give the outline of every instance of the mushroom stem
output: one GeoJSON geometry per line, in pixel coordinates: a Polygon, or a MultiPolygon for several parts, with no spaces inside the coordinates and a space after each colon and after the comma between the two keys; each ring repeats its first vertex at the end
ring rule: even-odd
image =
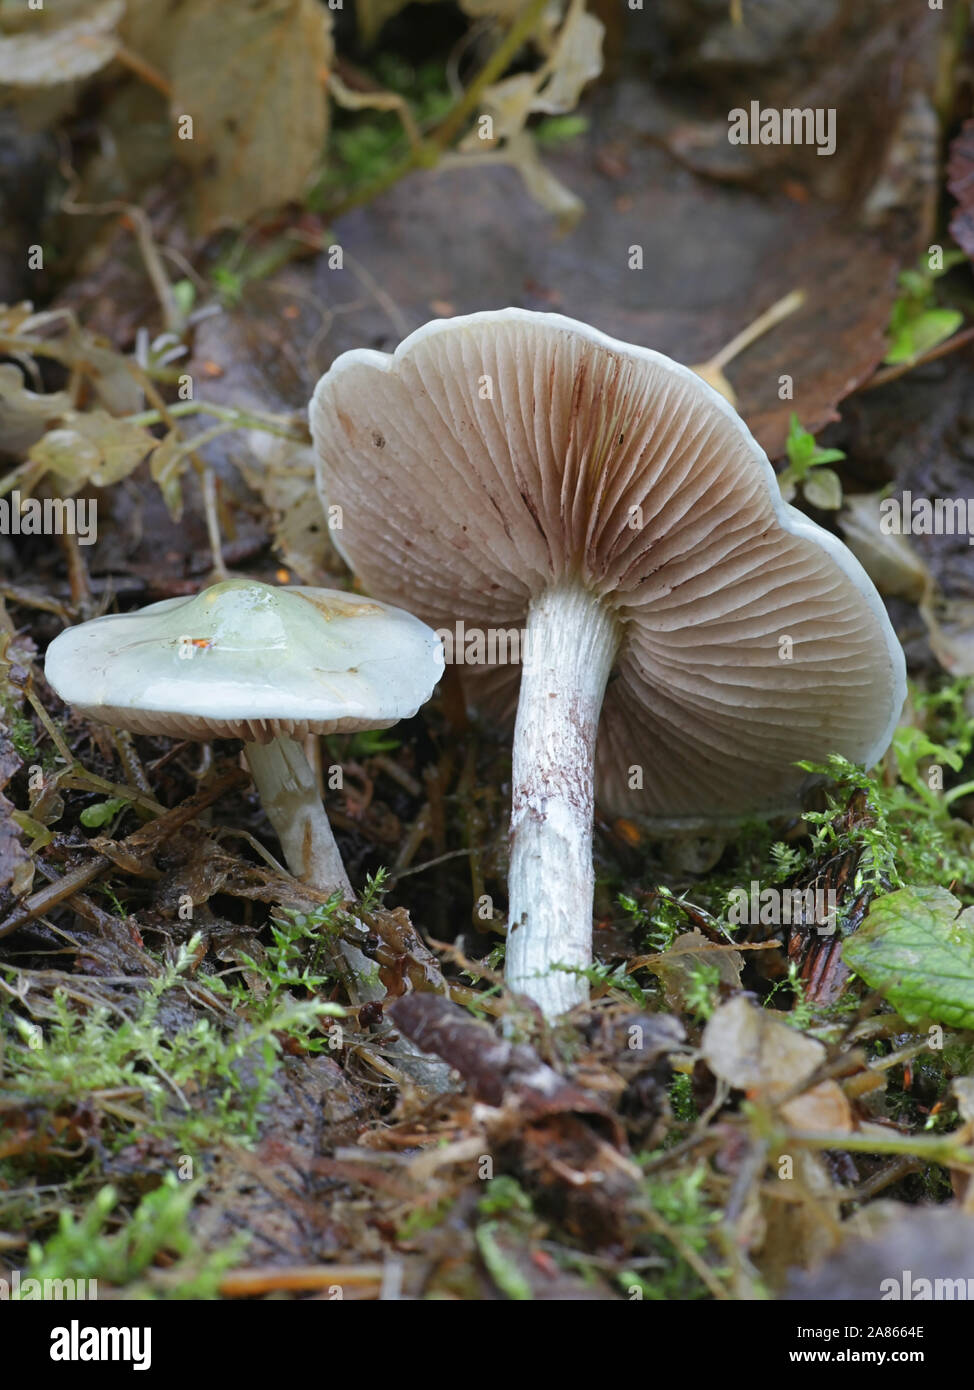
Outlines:
{"type": "Polygon", "coordinates": [[[549,588],[530,603],[527,620],[526,647],[514,737],[509,886],[510,908],[506,974],[509,987],[530,996],[550,1019],[586,999],[589,985],[583,976],[552,969],[557,964],[586,968],[592,960],[594,761],[597,731],[605,686],[619,646],[619,626],[608,606],[578,583],[549,588]]]}
{"type": "Polygon", "coordinates": [[[249,742],[245,744],[245,754],[265,811],[280,841],[288,867],[296,877],[324,891],[339,889],[348,897],[352,898],[352,887],[346,872],[305,753],[295,740],[282,735],[263,745],[249,742]]]}
{"type": "MultiPolygon", "coordinates": [[[[287,865],[296,878],[328,894],[339,888],[346,899],[352,899],[354,894],[321,799],[313,772],[303,749],[295,740],[283,735],[264,745],[249,742],[245,744],[245,754],[266,813],[281,843],[287,865]]],[[[352,943],[342,941],[339,946],[347,968],[344,973],[352,1002],[356,1004],[384,998],[385,990],[375,976],[375,965],[352,943]]]]}

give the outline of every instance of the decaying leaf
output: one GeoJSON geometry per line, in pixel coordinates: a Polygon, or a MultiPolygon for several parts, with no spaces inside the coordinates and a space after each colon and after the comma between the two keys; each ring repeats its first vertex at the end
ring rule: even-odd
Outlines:
{"type": "Polygon", "coordinates": [[[194,440],[185,441],[176,433],[170,435],[154,449],[150,463],[150,474],[159,488],[171,517],[175,521],[180,520],[183,510],[182,476],[189,464],[189,456],[194,447],[194,440]]]}
{"type": "MultiPolygon", "coordinates": [[[[142,409],[142,389],[125,356],[79,323],[73,313],[63,310],[34,312],[32,304],[25,303],[14,306],[0,306],[0,351],[22,359],[50,357],[86,378],[107,410],[114,414],[130,414],[142,409]]],[[[30,403],[18,396],[18,404],[22,410],[30,408],[30,403]]],[[[12,390],[15,379],[8,375],[5,379],[12,390]]],[[[7,394],[0,384],[0,396],[7,394]]]]}
{"type": "Polygon", "coordinates": [[[882,594],[919,603],[931,595],[933,578],[905,535],[881,530],[880,493],[866,494],[846,494],[839,522],[847,544],[882,594]]]}
{"type": "Polygon", "coordinates": [[[239,463],[247,484],[260,494],[271,516],[273,544],[281,559],[302,583],[328,587],[340,562],[329,538],[329,530],[314,483],[313,450],[308,446],[301,446],[254,431],[247,437],[257,464],[251,464],[245,457],[239,463]]]}
{"type": "Polygon", "coordinates": [[[842,944],[845,961],[873,988],[882,992],[908,1023],[937,1022],[964,1029],[974,1027],[974,908],[963,909],[961,904],[945,887],[904,888],[875,901],[861,929],[842,944]]]}
{"type": "Polygon", "coordinates": [[[74,19],[55,28],[45,26],[38,32],[27,31],[8,37],[0,37],[0,84],[15,87],[47,87],[86,78],[105,66],[115,55],[118,45],[114,32],[125,11],[125,0],[103,0],[74,19]]]}
{"type": "Polygon", "coordinates": [[[550,50],[542,63],[533,71],[516,73],[487,87],[482,96],[482,111],[491,117],[492,128],[487,139],[480,123],[460,142],[461,155],[485,157],[510,164],[519,171],[531,196],[546,210],[555,213],[563,229],[569,229],[583,213],[584,203],[541,162],[533,138],[526,132],[526,123],[532,114],[563,114],[575,109],[584,87],[601,73],[603,24],[585,10],[584,0],[571,0],[562,23],[550,41],[550,50]]]}
{"type": "Polygon", "coordinates": [[[968,1299],[974,1284],[974,1266],[971,1255],[974,1244],[974,1217],[964,1215],[953,1203],[940,1207],[910,1207],[900,1202],[880,1202],[860,1212],[856,1225],[869,1227],[869,1236],[855,1233],[828,1259],[812,1272],[794,1272],[784,1298],[801,1300],[858,1301],[968,1299]]]}
{"type": "MultiPolygon", "coordinates": [[[[807,1081],[825,1060],[826,1052],[822,1043],[775,1018],[740,994],[717,1009],[704,1030],[701,1051],[712,1072],[728,1084],[770,1104],[776,1104],[807,1081]]],[[[782,1115],[798,1129],[849,1132],[852,1128],[851,1110],[845,1095],[836,1082],[827,1079],[780,1105],[782,1115]]]]}
{"type": "Polygon", "coordinates": [[[192,138],[177,139],[177,153],[195,175],[199,216],[204,231],[243,222],[268,209],[299,197],[323,149],[327,126],[326,81],[333,54],[329,11],[314,0],[260,0],[243,6],[236,0],[198,0],[183,16],[171,49],[172,114],[178,131],[181,118],[192,118],[192,138]]]}
{"type": "Polygon", "coordinates": [[[942,667],[953,676],[958,677],[974,675],[974,605],[970,600],[961,598],[947,599],[936,597],[921,604],[920,612],[927,626],[931,648],[942,667]]]}
{"type": "Polygon", "coordinates": [[[72,402],[67,392],[36,393],[25,387],[22,371],[12,363],[0,364],[0,452],[11,455],[22,455],[39,439],[46,429],[70,408],[72,402]]]}
{"type": "Polygon", "coordinates": [[[740,953],[716,948],[701,931],[695,929],[678,937],[673,941],[671,949],[660,958],[648,963],[648,967],[663,983],[665,1001],[668,1009],[678,1012],[686,1007],[688,993],[701,963],[713,965],[717,969],[719,983],[739,989],[743,959],[740,953]]]}
{"type": "Polygon", "coordinates": [[[137,425],[111,416],[100,408],[89,412],[67,411],[53,430],[49,430],[30,450],[29,459],[57,476],[62,493],[70,497],[87,484],[105,488],[131,474],[158,442],[148,431],[137,425]]]}
{"type": "MultiPolygon", "coordinates": [[[[492,117],[494,143],[503,141],[521,132],[530,116],[536,113],[561,114],[574,109],[585,85],[600,74],[602,63],[601,46],[604,29],[600,21],[585,11],[583,0],[572,0],[550,52],[535,71],[514,74],[486,88],[482,97],[482,109],[492,117]]],[[[472,152],[484,148],[485,141],[478,125],[461,143],[460,149],[472,152]]]]}

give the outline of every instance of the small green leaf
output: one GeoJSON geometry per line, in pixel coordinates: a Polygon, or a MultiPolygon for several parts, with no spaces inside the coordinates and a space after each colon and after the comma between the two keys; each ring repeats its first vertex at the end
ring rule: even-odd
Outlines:
{"type": "Polygon", "coordinates": [[[508,1298],[515,1301],[533,1301],[533,1292],[530,1284],[518,1267],[511,1255],[503,1249],[498,1239],[498,1234],[501,1228],[499,1222],[490,1221],[479,1224],[474,1235],[483,1261],[495,1283],[508,1298]]]}
{"type": "Polygon", "coordinates": [[[843,943],[843,960],[873,988],[881,992],[909,1024],[935,1021],[961,1029],[974,1029],[974,908],[965,909],[953,895],[939,886],[901,889],[877,900],[860,930],[843,943]]]}
{"type": "Polygon", "coordinates": [[[565,143],[585,133],[589,128],[589,121],[585,116],[573,115],[552,116],[543,119],[534,127],[533,134],[538,143],[543,146],[550,146],[565,143]]]}
{"type": "Polygon", "coordinates": [[[111,798],[103,802],[93,804],[83,809],[80,814],[81,823],[87,828],[99,828],[110,822],[118,812],[130,804],[125,798],[111,798]]]}
{"type": "Polygon", "coordinates": [[[892,344],[883,361],[891,365],[911,361],[922,356],[952,336],[963,323],[963,314],[955,310],[939,308],[928,309],[900,324],[896,325],[892,344]]]}
{"type": "Polygon", "coordinates": [[[836,510],[842,505],[842,485],[838,476],[831,468],[822,468],[809,473],[804,482],[803,487],[805,498],[812,505],[823,510],[836,510]]]}
{"type": "Polygon", "coordinates": [[[814,437],[802,427],[796,414],[792,412],[790,419],[788,436],[786,442],[787,454],[791,467],[800,478],[810,463],[814,453],[815,445],[814,437]]]}

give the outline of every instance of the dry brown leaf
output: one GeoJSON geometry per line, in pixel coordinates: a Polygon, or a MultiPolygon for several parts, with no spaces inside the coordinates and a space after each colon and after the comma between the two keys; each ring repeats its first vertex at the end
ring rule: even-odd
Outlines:
{"type": "Polygon", "coordinates": [[[671,950],[658,961],[650,962],[648,968],[662,981],[667,1008],[677,1013],[685,1010],[691,985],[695,977],[696,967],[702,962],[715,965],[718,969],[720,984],[740,988],[743,959],[739,952],[716,949],[698,928],[677,937],[673,942],[671,950]]]}
{"type": "MultiPolygon", "coordinates": [[[[740,994],[717,1009],[705,1027],[702,1042],[702,1055],[713,1073],[734,1088],[745,1090],[757,1099],[774,1104],[795,1090],[821,1066],[827,1054],[823,1044],[775,1018],[740,994]]],[[[835,1082],[825,1081],[782,1105],[782,1114],[797,1128],[849,1132],[852,1128],[851,1110],[844,1094],[835,1082]]]]}

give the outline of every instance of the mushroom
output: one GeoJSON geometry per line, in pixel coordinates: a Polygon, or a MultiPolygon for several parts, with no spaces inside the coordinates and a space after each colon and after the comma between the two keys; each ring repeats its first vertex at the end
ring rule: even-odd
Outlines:
{"type": "Polygon", "coordinates": [[[434,634],[409,612],[335,591],[304,587],[277,588],[244,578],[217,583],[193,597],[164,600],[135,612],[105,616],[65,630],[48,646],[45,678],[62,699],[88,717],[133,732],[197,739],[240,738],[265,811],[279,838],[289,868],[296,877],[323,890],[353,893],[300,738],[313,734],[385,728],[414,713],[428,699],[443,670],[442,646],[434,634]]]}
{"type": "MultiPolygon", "coordinates": [[[[881,600],[858,562],[838,540],[782,501],[770,463],[730,404],[685,366],[561,316],[511,309],[431,322],[408,337],[392,355],[362,349],[342,354],[318,383],[311,406],[319,493],[341,523],[333,538],[370,593],[405,604],[435,628],[480,630],[489,662],[491,632],[523,627],[526,646],[514,732],[507,979],[552,1017],[585,999],[592,945],[594,787],[598,771],[600,802],[616,813],[643,817],[658,830],[700,829],[795,809],[806,778],[795,762],[836,753],[870,765],[890,742],[905,695],[904,660],[881,600]]],[[[491,664],[466,670],[472,688],[514,697],[517,670],[491,664]]]]}

